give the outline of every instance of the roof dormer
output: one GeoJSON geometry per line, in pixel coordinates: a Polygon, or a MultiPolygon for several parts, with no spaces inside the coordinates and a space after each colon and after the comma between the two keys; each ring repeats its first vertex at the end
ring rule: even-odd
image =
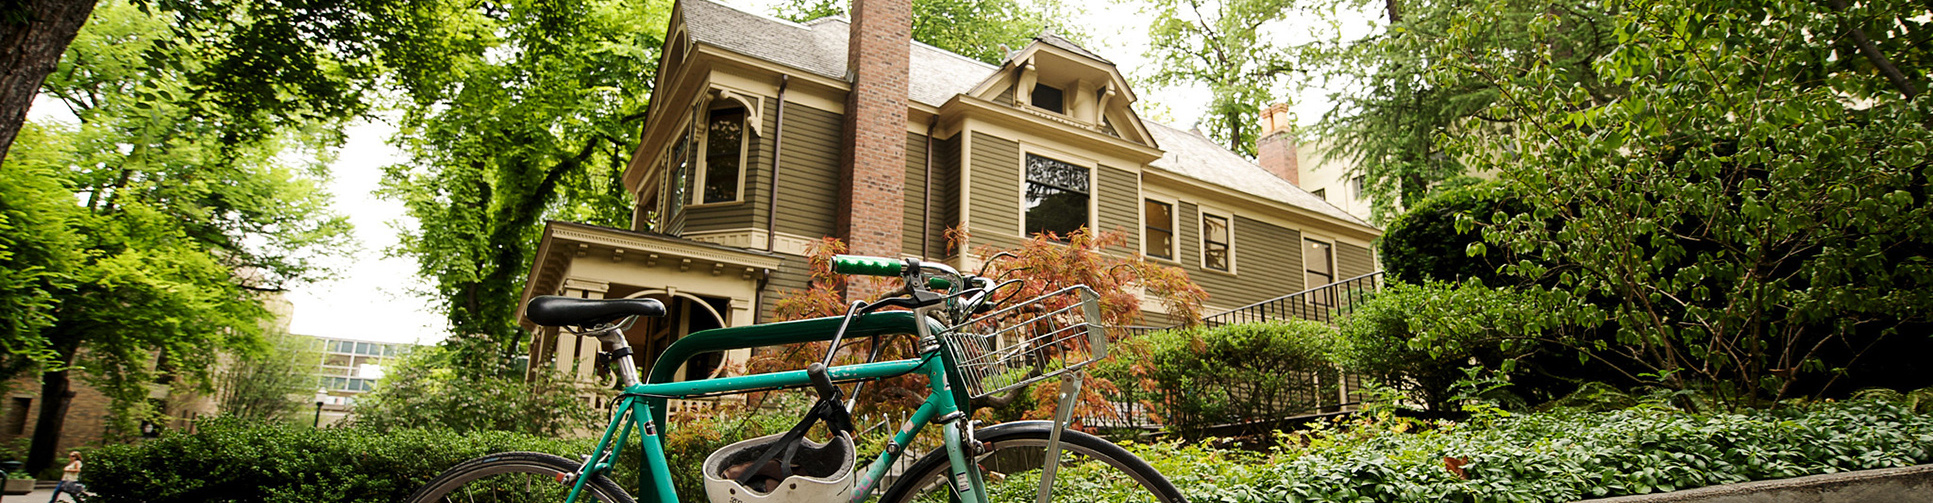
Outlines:
{"type": "Polygon", "coordinates": [[[1003,104],[1065,124],[1106,134],[1144,145],[1154,145],[1145,127],[1130,106],[1137,98],[1114,64],[1058,36],[1043,34],[1026,47],[1010,55],[999,71],[967,94],[1003,104]]]}

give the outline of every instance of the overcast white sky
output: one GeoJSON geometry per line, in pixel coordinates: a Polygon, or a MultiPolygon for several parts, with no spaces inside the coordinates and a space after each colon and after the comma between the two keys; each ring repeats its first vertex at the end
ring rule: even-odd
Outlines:
{"type": "MultiPolygon", "coordinates": [[[[329,187],[337,199],[337,207],[351,218],[363,251],[336,264],[342,278],[297,289],[288,296],[295,309],[291,331],[297,334],[388,342],[434,343],[443,339],[446,325],[440,316],[431,312],[431,299],[421,293],[426,285],[415,275],[415,262],[406,258],[385,258],[384,250],[398,243],[393,224],[409,224],[400,203],[374,198],[381,166],[404,161],[404,154],[384,141],[394,133],[394,127],[377,122],[361,122],[350,129],[347,142],[333,168],[334,179],[329,187]]],[[[1088,49],[1116,63],[1124,72],[1132,73],[1146,64],[1146,17],[1136,12],[1136,6],[1108,0],[1069,3],[1089,8],[1082,14],[1084,26],[1091,27],[1088,49]]],[[[1137,90],[1143,101],[1158,103],[1156,117],[1184,129],[1191,128],[1208,99],[1205,87],[1137,90]]],[[[1295,111],[1306,125],[1329,107],[1320,91],[1302,93],[1295,111]]],[[[725,0],[748,11],[767,14],[776,0],[725,0]]]]}

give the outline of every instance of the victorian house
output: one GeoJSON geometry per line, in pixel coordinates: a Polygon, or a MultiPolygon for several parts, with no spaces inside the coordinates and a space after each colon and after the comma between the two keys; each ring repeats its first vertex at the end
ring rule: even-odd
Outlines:
{"type": "MultiPolygon", "coordinates": [[[[966,268],[978,265],[971,251],[983,245],[1013,245],[1040,231],[1068,232],[1080,227],[1124,232],[1129,239],[1118,251],[1182,268],[1211,294],[1206,312],[1228,310],[1375,271],[1372,243],[1378,229],[1199,134],[1143,120],[1130,107],[1139,98],[1113,63],[1062,38],[1044,34],[994,66],[908,39],[904,1],[860,0],[854,7],[856,24],[837,17],[796,24],[705,0],[679,0],[673,11],[644,135],[623,180],[638,202],[630,229],[559,222],[547,225],[524,297],[552,294],[596,298],[647,297],[665,301],[669,317],[642,321],[628,333],[642,366],[677,337],[709,328],[746,325],[767,320],[779,294],[808,287],[807,245],[826,236],[841,237],[859,254],[915,257],[966,268]],[[970,230],[968,247],[948,247],[948,228],[970,230]]],[[[536,333],[528,347],[532,365],[591,376],[596,347],[525,322],[536,333]]],[[[750,356],[741,351],[688,362],[680,379],[709,377],[750,356]]]]}

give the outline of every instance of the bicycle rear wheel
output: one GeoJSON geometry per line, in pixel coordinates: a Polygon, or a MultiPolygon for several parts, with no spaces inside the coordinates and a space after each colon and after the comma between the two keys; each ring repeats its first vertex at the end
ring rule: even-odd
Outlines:
{"type": "MultiPolygon", "coordinates": [[[[1061,461],[1057,469],[1050,502],[1142,502],[1185,503],[1185,499],[1167,479],[1144,461],[1111,442],[1079,431],[1067,430],[1061,436],[1061,461]]],[[[1037,502],[1040,472],[1052,424],[1043,420],[994,425],[976,432],[976,439],[986,444],[987,452],[975,458],[987,482],[990,500],[995,503],[1037,502]]],[[[925,455],[879,498],[881,503],[946,502],[953,499],[948,483],[948,459],[943,449],[925,455]]]]}
{"type": "MultiPolygon", "coordinates": [[[[565,500],[573,486],[563,481],[578,470],[580,464],[552,454],[530,452],[507,452],[488,455],[467,461],[447,470],[410,496],[409,503],[470,502],[503,503],[557,503],[565,500]]],[[[587,482],[577,501],[612,503],[634,503],[633,499],[608,478],[600,474],[587,482]]]]}

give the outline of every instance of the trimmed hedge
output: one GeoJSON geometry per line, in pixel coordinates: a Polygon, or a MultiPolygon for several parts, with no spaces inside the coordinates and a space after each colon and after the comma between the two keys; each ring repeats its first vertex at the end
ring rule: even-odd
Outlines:
{"type": "Polygon", "coordinates": [[[362,429],[316,429],[221,419],[197,423],[197,434],[171,433],[144,443],[106,446],[93,453],[83,474],[83,482],[105,502],[399,502],[443,470],[471,458],[498,451],[525,450],[561,454],[588,451],[588,442],[556,440],[505,432],[454,433],[449,431],[401,429],[380,434],[362,429]]]}
{"type": "Polygon", "coordinates": [[[1130,446],[1175,482],[1192,502],[1391,502],[1396,501],[1543,502],[1659,492],[1718,484],[1856,470],[1905,466],[1933,462],[1933,416],[1918,414],[1903,404],[1876,399],[1730,414],[1705,415],[1643,407],[1608,413],[1562,412],[1515,415],[1485,426],[1400,420],[1359,424],[1348,432],[1328,428],[1302,432],[1287,445],[1263,454],[1167,444],[1130,446]],[[1448,466],[1460,461],[1461,477],[1448,466]]]}
{"type": "MultiPolygon", "coordinates": [[[[89,501],[162,503],[217,502],[355,502],[390,503],[401,500],[445,470],[468,459],[499,451],[541,451],[575,459],[590,451],[596,438],[556,439],[509,432],[458,433],[447,430],[399,429],[382,432],[359,428],[317,429],[226,419],[197,422],[196,433],[172,432],[144,443],[106,446],[92,453],[81,479],[98,497],[89,501]]],[[[776,411],[757,414],[750,419],[696,419],[675,427],[665,442],[675,486],[682,496],[703,497],[702,478],[696,468],[707,454],[729,443],[790,427],[790,414],[776,411]]],[[[622,454],[612,478],[628,491],[637,494],[639,450],[635,437],[622,454]]]]}

